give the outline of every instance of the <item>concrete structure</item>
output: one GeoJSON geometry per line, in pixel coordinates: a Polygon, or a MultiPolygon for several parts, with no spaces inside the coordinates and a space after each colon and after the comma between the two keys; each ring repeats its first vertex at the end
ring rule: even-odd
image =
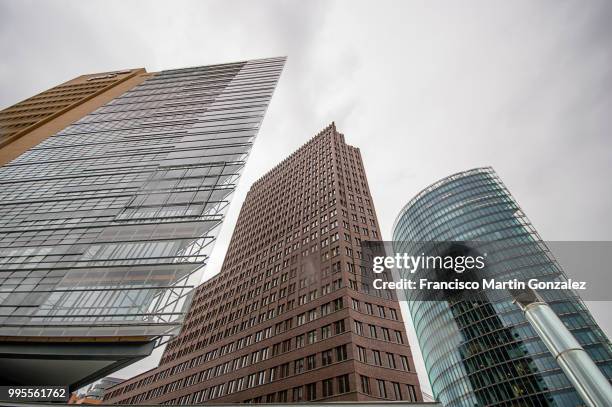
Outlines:
{"type": "Polygon", "coordinates": [[[285,58],[274,58],[147,73],[141,69],[82,76],[0,112],[0,123],[5,131],[0,138],[0,156],[4,163],[0,171],[0,381],[13,384],[61,384],[76,389],[145,356],[179,331],[207,258],[281,72],[285,58]]]}
{"type": "Polygon", "coordinates": [[[345,143],[344,137],[332,124],[253,184],[243,205],[220,273],[199,287],[181,334],[169,343],[158,367],[124,382],[110,390],[107,402],[121,404],[187,404],[235,402],[272,403],[371,401],[399,400],[421,402],[422,398],[398,302],[392,291],[376,291],[363,279],[361,241],[380,239],[380,231],[359,150],[345,143]]]}
{"type": "MultiPolygon", "coordinates": [[[[512,291],[483,293],[479,298],[449,298],[439,301],[419,301],[418,289],[406,293],[434,396],[447,407],[502,406],[579,406],[585,404],[540,337],[526,319],[520,307],[513,302],[512,291]]],[[[503,281],[536,278],[542,281],[565,281],[566,275],[506,187],[491,168],[477,168],[447,177],[426,188],[407,204],[398,217],[394,229],[393,244],[396,253],[429,253],[427,248],[437,247],[430,242],[466,242],[487,255],[487,266],[481,274],[503,281]]],[[[553,290],[540,293],[609,380],[612,376],[612,348],[609,340],[598,326],[581,300],[574,292],[553,290]]]]}

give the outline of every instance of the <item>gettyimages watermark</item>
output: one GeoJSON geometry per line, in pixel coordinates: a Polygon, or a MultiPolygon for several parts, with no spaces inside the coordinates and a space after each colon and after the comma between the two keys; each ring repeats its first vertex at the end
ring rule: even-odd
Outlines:
{"type": "Polygon", "coordinates": [[[361,289],[375,292],[387,298],[392,290],[398,299],[412,301],[463,300],[500,299],[516,291],[535,290],[550,299],[561,297],[579,297],[588,301],[603,301],[612,300],[610,289],[612,281],[612,242],[542,242],[518,239],[510,242],[500,241],[487,242],[479,241],[424,242],[406,241],[366,242],[362,244],[360,281],[361,289]]]}

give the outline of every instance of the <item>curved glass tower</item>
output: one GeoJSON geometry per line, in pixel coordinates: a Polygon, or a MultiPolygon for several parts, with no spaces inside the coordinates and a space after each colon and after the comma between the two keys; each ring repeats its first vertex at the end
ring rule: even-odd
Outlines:
{"type": "MultiPolygon", "coordinates": [[[[567,378],[509,295],[488,296],[482,302],[462,299],[439,301],[416,301],[413,292],[407,292],[408,303],[434,394],[446,407],[503,406],[577,406],[584,404],[567,378]]],[[[395,253],[420,252],[429,247],[423,242],[474,241],[485,247],[489,244],[487,276],[520,279],[565,280],[565,274],[509,192],[491,168],[477,168],[444,178],[422,191],[407,204],[398,216],[393,231],[395,253]]],[[[597,325],[579,297],[568,291],[540,292],[608,378],[612,378],[612,350],[610,342],[597,325]]]]}

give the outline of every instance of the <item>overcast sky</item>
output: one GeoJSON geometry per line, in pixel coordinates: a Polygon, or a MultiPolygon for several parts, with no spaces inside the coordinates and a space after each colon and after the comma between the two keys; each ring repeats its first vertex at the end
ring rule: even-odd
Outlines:
{"type": "MultiPolygon", "coordinates": [[[[86,1],[0,1],[0,109],[80,74],[139,67],[152,71],[275,56],[289,57],[216,247],[207,273],[218,272],[240,206],[250,184],[333,120],[349,143],[361,149],[384,237],[390,240],[392,223],[402,206],[422,188],[449,174],[478,166],[493,165],[545,240],[612,240],[612,133],[612,1],[495,1],[447,2],[377,1],[200,1],[188,2],[86,1]]],[[[591,310],[609,335],[612,330],[609,303],[590,303],[591,310]]]]}

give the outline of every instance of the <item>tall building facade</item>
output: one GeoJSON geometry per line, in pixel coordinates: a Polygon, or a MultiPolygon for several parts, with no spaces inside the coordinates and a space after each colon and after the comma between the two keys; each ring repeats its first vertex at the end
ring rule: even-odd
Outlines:
{"type": "Polygon", "coordinates": [[[383,401],[388,400],[423,401],[397,299],[392,292],[373,290],[363,278],[361,242],[380,239],[378,223],[359,150],[345,143],[344,137],[332,124],[253,184],[243,205],[220,273],[199,287],[181,334],[169,343],[158,367],[131,379],[110,390],[104,401],[112,403],[175,404],[236,402],[265,403],[319,401],[383,401]]]}
{"type": "MultiPolygon", "coordinates": [[[[434,396],[446,407],[503,406],[584,406],[582,400],[551,354],[526,320],[518,305],[512,303],[512,294],[488,295],[486,300],[478,301],[465,300],[425,301],[416,300],[418,292],[413,290],[406,295],[432,387],[434,396]]],[[[398,217],[393,232],[394,248],[397,253],[419,253],[432,242],[447,242],[464,241],[479,242],[479,247],[487,250],[487,276],[505,280],[515,278],[525,281],[531,278],[560,281],[566,280],[565,274],[506,187],[491,168],[478,168],[444,178],[422,191],[406,205],[398,217]]],[[[571,291],[549,291],[540,293],[562,320],[608,378],[612,378],[612,348],[609,340],[598,326],[579,297],[571,291]]]]}
{"type": "Polygon", "coordinates": [[[5,110],[0,117],[7,120],[27,108],[41,109],[47,99],[52,108],[29,133],[17,136],[30,127],[16,119],[7,140],[7,149],[31,136],[32,147],[0,168],[0,332],[1,380],[10,383],[41,384],[71,384],[75,389],[151,353],[152,348],[178,333],[223,218],[284,64],[284,57],[146,73],[138,69],[83,77],[61,86],[5,110]],[[81,88],[81,100],[58,102],[59,94],[81,88]],[[48,125],[60,126],[73,119],[77,120],[48,136],[48,125]]]}

